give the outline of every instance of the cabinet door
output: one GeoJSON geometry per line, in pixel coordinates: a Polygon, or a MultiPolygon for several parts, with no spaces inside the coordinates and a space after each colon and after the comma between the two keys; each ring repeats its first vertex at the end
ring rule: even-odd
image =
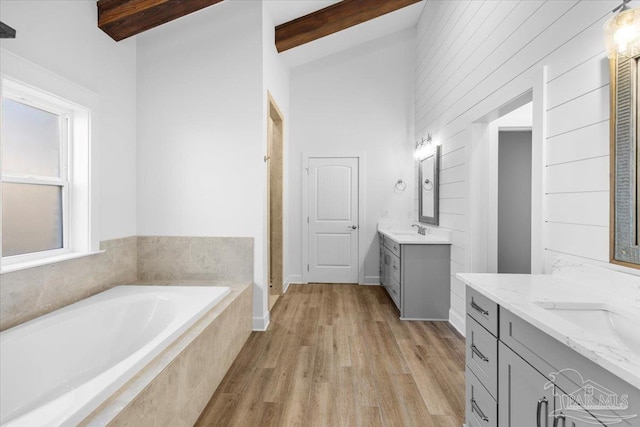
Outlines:
{"type": "Polygon", "coordinates": [[[385,274],[385,253],[383,245],[381,243],[380,247],[379,264],[379,278],[380,282],[383,286],[386,285],[385,274]]]}
{"type": "Polygon", "coordinates": [[[583,410],[581,411],[571,411],[565,414],[564,411],[559,411],[555,416],[551,417],[552,427],[602,427],[603,424],[587,412],[583,410]]]}
{"type": "Polygon", "coordinates": [[[498,391],[499,395],[498,416],[500,427],[553,427],[553,419],[549,414],[553,411],[554,399],[553,386],[545,388],[549,380],[537,371],[500,341],[499,346],[498,391]]]}

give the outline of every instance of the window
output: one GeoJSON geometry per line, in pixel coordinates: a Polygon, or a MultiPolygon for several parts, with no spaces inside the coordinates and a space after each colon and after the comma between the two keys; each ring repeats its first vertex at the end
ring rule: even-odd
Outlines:
{"type": "Polygon", "coordinates": [[[2,272],[43,264],[95,252],[97,245],[91,239],[91,202],[90,191],[93,185],[90,179],[91,154],[90,145],[91,125],[91,110],[54,95],[3,77],[0,110],[0,125],[1,237],[0,251],[2,272]]]}
{"type": "Polygon", "coordinates": [[[2,256],[9,257],[37,253],[45,256],[69,251],[68,242],[69,183],[68,164],[70,111],[35,100],[17,96],[7,93],[2,98],[2,219],[2,256]]]}

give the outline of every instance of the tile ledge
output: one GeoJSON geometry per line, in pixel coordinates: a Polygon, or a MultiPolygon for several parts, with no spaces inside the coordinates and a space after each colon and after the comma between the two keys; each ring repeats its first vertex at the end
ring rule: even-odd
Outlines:
{"type": "Polygon", "coordinates": [[[60,262],[101,254],[106,252],[106,250],[98,250],[100,251],[77,253],[71,253],[48,258],[28,261],[0,267],[0,275],[13,272],[60,262]]]}

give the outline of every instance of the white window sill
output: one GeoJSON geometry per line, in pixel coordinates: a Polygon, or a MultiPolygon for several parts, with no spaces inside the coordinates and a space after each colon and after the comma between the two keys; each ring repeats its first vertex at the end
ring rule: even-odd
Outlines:
{"type": "Polygon", "coordinates": [[[102,251],[78,253],[78,252],[44,258],[6,265],[2,265],[0,268],[0,274],[8,273],[41,266],[70,260],[94,255],[106,252],[103,249],[102,251]]]}

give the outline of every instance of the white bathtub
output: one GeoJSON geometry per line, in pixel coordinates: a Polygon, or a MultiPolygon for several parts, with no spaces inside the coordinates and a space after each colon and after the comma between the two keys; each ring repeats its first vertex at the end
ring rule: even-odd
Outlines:
{"type": "Polygon", "coordinates": [[[78,424],[207,312],[231,290],[225,287],[152,286],[120,286],[0,333],[0,424],[4,426],[69,426],[78,424]]]}

